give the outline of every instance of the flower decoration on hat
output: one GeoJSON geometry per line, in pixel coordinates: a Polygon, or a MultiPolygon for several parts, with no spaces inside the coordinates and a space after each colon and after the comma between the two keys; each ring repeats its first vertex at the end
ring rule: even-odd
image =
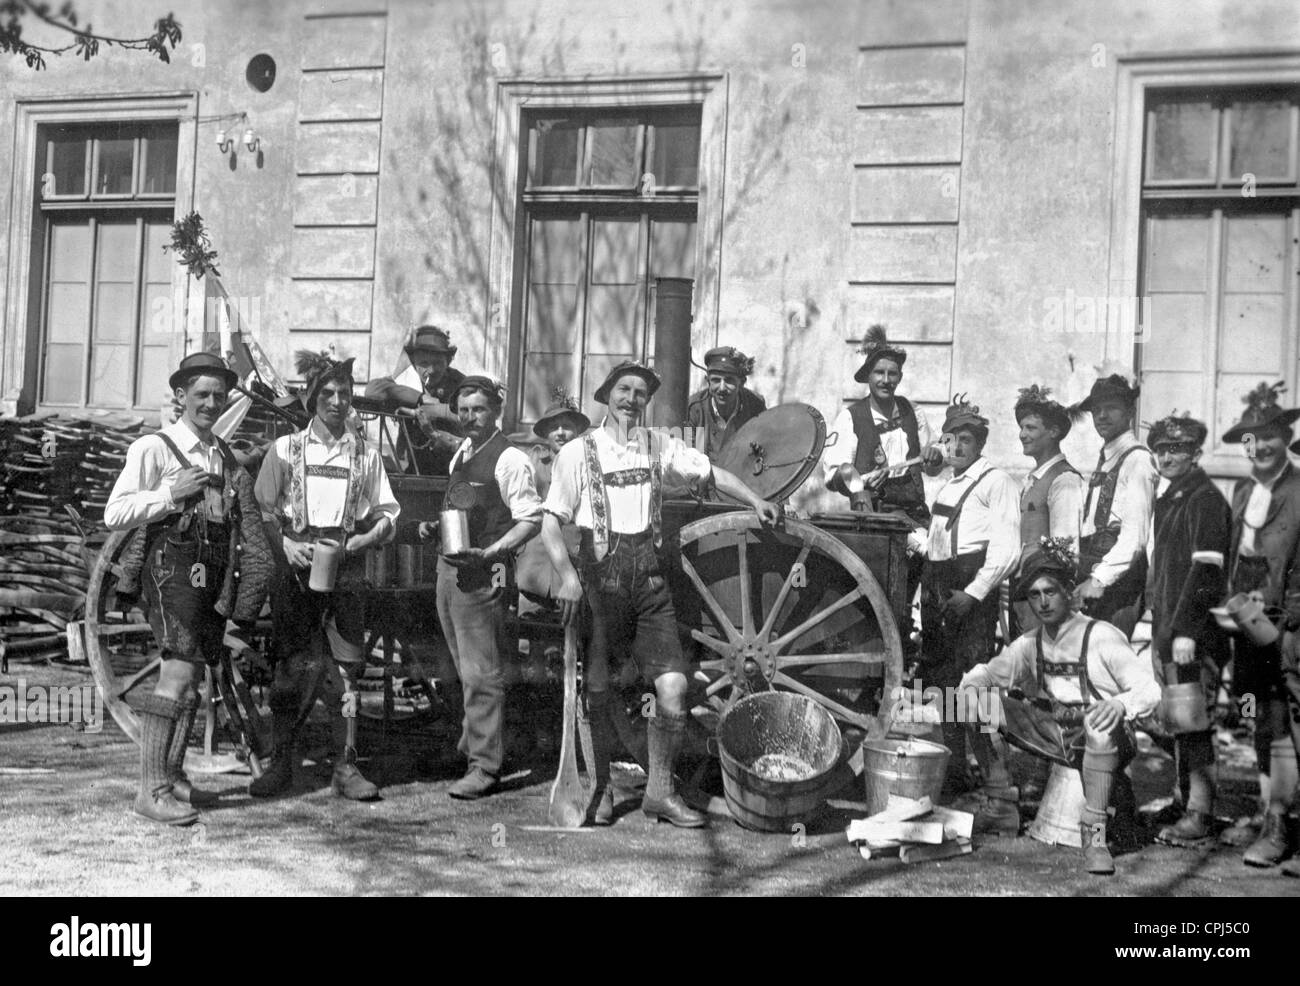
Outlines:
{"type": "Polygon", "coordinates": [[[1191,417],[1190,411],[1184,411],[1181,415],[1175,410],[1150,426],[1146,443],[1153,448],[1159,445],[1185,444],[1198,448],[1202,446],[1208,434],[1208,428],[1204,423],[1191,417]]]}
{"type": "Polygon", "coordinates": [[[1279,406],[1279,397],[1287,389],[1284,380],[1270,385],[1266,382],[1262,382],[1245,396],[1242,400],[1247,406],[1248,413],[1253,410],[1260,419],[1268,417],[1271,410],[1279,406]]]}
{"type": "Polygon", "coordinates": [[[1043,576],[1049,576],[1061,582],[1068,590],[1073,589],[1077,579],[1078,557],[1071,538],[1063,537],[1042,536],[1026,558],[1019,583],[1016,587],[1016,597],[1024,598],[1035,580],[1043,576]]]}
{"type": "Polygon", "coordinates": [[[319,391],[328,382],[335,381],[346,382],[350,385],[353,381],[353,366],[355,358],[340,360],[335,359],[328,350],[317,352],[303,349],[295,351],[295,369],[304,378],[303,404],[308,410],[312,410],[319,391]]]}
{"type": "Polygon", "coordinates": [[[1014,408],[1015,417],[1018,423],[1026,416],[1031,414],[1039,416],[1047,427],[1056,427],[1060,432],[1059,438],[1063,438],[1070,432],[1072,423],[1070,415],[1066,408],[1051,398],[1052,389],[1033,384],[1020,390],[1014,408]]]}
{"type": "Polygon", "coordinates": [[[577,401],[567,387],[561,384],[553,387],[551,391],[550,398],[552,407],[570,411],[575,411],[579,410],[577,401]]]}

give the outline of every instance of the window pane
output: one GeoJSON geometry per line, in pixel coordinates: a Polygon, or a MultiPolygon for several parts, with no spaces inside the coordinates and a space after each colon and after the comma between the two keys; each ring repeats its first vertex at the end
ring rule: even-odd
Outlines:
{"type": "Polygon", "coordinates": [[[142,348],[140,364],[139,386],[135,402],[136,406],[156,406],[164,402],[170,394],[165,383],[171,371],[169,345],[147,345],[142,348]]]}
{"type": "Polygon", "coordinates": [[[170,277],[174,266],[173,255],[163,252],[162,245],[169,242],[169,226],[164,223],[147,223],[145,227],[146,240],[145,245],[144,300],[141,316],[144,320],[142,342],[146,345],[153,344],[168,345],[174,322],[173,303],[170,277]]]}
{"type": "Polygon", "coordinates": [[[552,388],[562,385],[573,392],[578,384],[575,378],[576,360],[572,353],[557,354],[541,353],[529,353],[525,361],[522,416],[523,421],[534,422],[539,419],[549,405],[552,388]]]}
{"type": "Polygon", "coordinates": [[[529,303],[526,345],[527,352],[572,353],[579,347],[579,286],[582,264],[582,222],[580,218],[536,219],[532,224],[531,251],[529,269],[529,303]]]}
{"type": "Polygon", "coordinates": [[[1209,102],[1167,102],[1156,106],[1150,117],[1150,124],[1153,128],[1152,155],[1148,165],[1148,177],[1155,180],[1190,179],[1212,182],[1216,176],[1215,158],[1216,112],[1209,102]]]}
{"type": "Polygon", "coordinates": [[[127,345],[96,345],[93,350],[91,373],[90,404],[111,407],[126,407],[130,405],[130,391],[132,364],[132,348],[127,345]]]}
{"type": "Polygon", "coordinates": [[[84,138],[72,137],[65,135],[55,135],[50,138],[50,150],[49,173],[52,177],[52,183],[47,180],[43,182],[43,195],[84,195],[86,188],[86,164],[85,159],[87,142],[84,138]]]}
{"type": "Polygon", "coordinates": [[[671,125],[654,127],[654,151],[651,172],[654,176],[655,185],[664,187],[679,186],[694,187],[698,185],[698,168],[700,127],[696,125],[671,125]]]}
{"type": "Polygon", "coordinates": [[[560,352],[573,352],[578,346],[578,287],[571,285],[557,285],[533,284],[530,288],[527,347],[529,351],[560,352]]]}
{"type": "Polygon", "coordinates": [[[142,192],[146,194],[173,194],[175,190],[177,146],[177,137],[173,136],[151,136],[145,143],[145,167],[142,192]]]}
{"type": "Polygon", "coordinates": [[[641,347],[643,285],[638,276],[642,262],[640,246],[640,219],[612,220],[592,221],[592,261],[587,328],[587,352],[592,353],[616,353],[637,352],[641,347]]]}
{"type": "Polygon", "coordinates": [[[1287,217],[1283,215],[1228,217],[1225,221],[1225,275],[1220,337],[1219,371],[1225,373],[1256,373],[1266,376],[1275,373],[1285,360],[1287,217]]]}
{"type": "Polygon", "coordinates": [[[132,193],[132,167],[134,139],[102,139],[97,141],[98,149],[98,163],[95,184],[95,194],[123,195],[132,193]]]}
{"type": "MultiPolygon", "coordinates": [[[[86,342],[89,322],[90,234],[88,225],[84,221],[79,224],[52,224],[49,228],[51,240],[47,298],[46,337],[48,343],[72,343],[80,346],[86,342]]],[[[80,400],[79,382],[76,399],[80,400]]]]}
{"type": "Polygon", "coordinates": [[[532,171],[529,182],[530,186],[576,186],[578,182],[579,141],[581,134],[581,125],[571,121],[538,121],[530,131],[532,171]]]}
{"type": "Polygon", "coordinates": [[[43,399],[47,402],[57,404],[82,404],[82,381],[84,370],[84,345],[56,343],[46,346],[46,360],[43,399]]]}
{"type": "Polygon", "coordinates": [[[1231,145],[1230,158],[1231,180],[1240,181],[1242,175],[1249,173],[1260,179],[1279,179],[1289,177],[1293,172],[1291,144],[1293,123],[1292,108],[1289,102],[1232,103],[1230,113],[1231,145]]]}
{"type": "Polygon", "coordinates": [[[588,139],[591,145],[591,172],[588,184],[595,186],[612,186],[627,188],[636,185],[639,179],[638,142],[639,126],[621,121],[596,120],[588,127],[588,139]]]}
{"type": "Polygon", "coordinates": [[[694,277],[695,249],[695,221],[654,221],[651,226],[650,278],[663,277],[694,277]]]}

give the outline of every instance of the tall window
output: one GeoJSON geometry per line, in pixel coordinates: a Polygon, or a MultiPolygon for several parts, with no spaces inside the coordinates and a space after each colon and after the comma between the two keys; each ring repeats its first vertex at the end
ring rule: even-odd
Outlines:
{"type": "Polygon", "coordinates": [[[41,353],[40,403],[53,406],[124,408],[158,405],[165,389],[173,325],[171,276],[174,260],[163,252],[175,208],[177,144],[176,123],[41,127],[37,142],[39,218],[38,223],[41,293],[40,326],[41,353]]]}
{"type": "Polygon", "coordinates": [[[1292,89],[1225,89],[1208,92],[1159,92],[1148,98],[1143,191],[1142,294],[1151,298],[1150,321],[1138,350],[1143,376],[1143,419],[1154,420],[1176,408],[1206,420],[1212,433],[1206,450],[1239,457],[1239,451],[1222,448],[1217,438],[1241,416],[1243,396],[1262,380],[1297,382],[1297,272],[1300,268],[1300,185],[1297,144],[1300,127],[1300,90],[1292,89]]]}
{"type": "Polygon", "coordinates": [[[652,290],[655,277],[694,277],[700,125],[699,106],[633,111],[617,110],[534,114],[527,116],[522,203],[526,226],[523,272],[525,291],[520,343],[521,371],[514,405],[519,424],[531,424],[542,414],[554,386],[563,385],[580,398],[589,416],[597,413],[590,394],[613,366],[626,359],[646,359],[654,354],[652,290]]]}

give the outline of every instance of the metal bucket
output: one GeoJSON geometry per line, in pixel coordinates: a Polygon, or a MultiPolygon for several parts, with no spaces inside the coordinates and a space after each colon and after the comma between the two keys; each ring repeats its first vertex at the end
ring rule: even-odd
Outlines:
{"type": "Polygon", "coordinates": [[[1077,848],[1081,846],[1080,824],[1085,805],[1085,801],[1080,772],[1064,765],[1053,763],[1037,814],[1026,833],[1035,840],[1051,845],[1062,845],[1077,848]]]}
{"type": "Polygon", "coordinates": [[[867,813],[873,815],[886,809],[890,794],[916,799],[928,795],[934,802],[938,801],[951,751],[941,744],[915,739],[900,740],[887,738],[876,740],[864,740],[862,744],[867,813]]]}
{"type": "Polygon", "coordinates": [[[1162,687],[1162,694],[1159,710],[1159,716],[1166,729],[1173,734],[1198,733],[1210,729],[1210,723],[1204,687],[1199,681],[1184,683],[1177,683],[1177,664],[1166,664],[1164,671],[1165,683],[1162,687]]]}
{"type": "Polygon", "coordinates": [[[440,512],[440,522],[441,550],[443,555],[454,555],[462,553],[472,547],[469,529],[469,516],[466,510],[450,509],[440,512]]]}
{"type": "Polygon", "coordinates": [[[824,708],[804,696],[781,692],[765,692],[746,696],[726,711],[717,729],[717,745],[722,768],[725,800],[735,820],[748,829],[770,832],[789,832],[792,825],[809,817],[819,808],[833,782],[842,747],[842,735],[833,717],[824,708]],[[792,779],[779,778],[779,767],[796,776],[792,779]]]}

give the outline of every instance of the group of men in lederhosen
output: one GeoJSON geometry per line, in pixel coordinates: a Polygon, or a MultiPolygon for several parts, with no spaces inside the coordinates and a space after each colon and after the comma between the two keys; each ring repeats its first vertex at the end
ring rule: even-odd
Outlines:
{"type": "MultiPolygon", "coordinates": [[[[201,352],[185,358],[169,381],[181,415],[175,423],[132,444],[105,514],[109,528],[140,531],[142,595],[163,656],[156,689],[137,704],[142,726],[140,786],[134,809],[154,821],[187,825],[214,796],[191,785],[182,768],[201,670],[220,655],[227,618],[254,621],[269,590],[277,665],[269,698],[275,751],[268,769],[249,786],[253,796],[277,795],[292,786],[298,733],[318,696],[324,694],[334,727],[332,788],[342,797],[369,801],[379,792],[355,764],[355,691],[364,660],[364,552],[391,537],[400,511],[378,453],[352,423],[353,361],[303,351],[296,358],[309,425],[273,442],[253,483],[213,429],[238,379],[219,357],[201,352]],[[342,554],[330,589],[312,583],[313,561],[328,545],[342,554]]],[[[439,620],[464,693],[461,746],[468,768],[448,793],[473,800],[497,790],[502,770],[506,589],[498,574],[539,531],[564,620],[587,623],[587,698],[601,792],[593,801],[592,822],[611,823],[609,651],[629,651],[655,690],[658,704],[648,723],[649,779],[641,808],[652,818],[694,828],[707,821],[675,791],[673,773],[685,725],[686,670],[662,563],[662,500],[665,492],[686,486],[713,487],[750,505],[766,523],[779,512],[681,438],[644,427],[647,404],[661,384],[657,372],[638,361],[616,365],[593,395],[608,411],[595,429],[572,401],[557,401],[533,428],[546,444],[529,457],[498,428],[505,395],[498,381],[450,369],[454,349],[443,331],[426,325],[408,340],[409,373],[372,382],[368,393],[413,410],[398,452],[435,473],[444,462],[449,490],[467,495],[469,547],[438,559],[436,594],[439,620]]],[[[695,412],[718,449],[756,410],[752,393],[737,384],[749,370],[745,356],[728,348],[709,352],[710,396],[695,412]]],[[[437,537],[435,526],[425,524],[420,537],[437,537]]]]}
{"type": "MultiPolygon", "coordinates": [[[[1038,384],[1023,388],[1013,409],[1023,451],[1034,464],[1020,485],[982,457],[991,422],[963,397],[953,398],[936,442],[923,410],[897,393],[907,355],[877,328],[868,334],[856,380],[869,385],[869,394],[842,412],[833,429],[858,439],[824,456],[827,486],[856,502],[903,514],[917,526],[909,540],[909,590],[919,584],[921,624],[916,680],[969,697],[948,707],[978,707],[985,729],[945,720],[942,735],[953,753],[943,791],[977,812],[977,830],[1000,835],[1019,832],[1019,795],[1007,766],[1007,743],[1080,771],[1086,802],[1081,828],[1086,870],[1113,873],[1106,826],[1112,806],[1120,823],[1131,820],[1132,792],[1122,771],[1133,754],[1132,730],[1139,723],[1175,755],[1181,811],[1156,836],[1169,845],[1195,847],[1212,842],[1216,771],[1211,728],[1169,733],[1157,712],[1163,685],[1203,683],[1207,709],[1217,698],[1223,666],[1232,659],[1232,689],[1245,708],[1258,708],[1254,732],[1260,775],[1260,810],[1222,833],[1225,843],[1246,846],[1245,863],[1271,867],[1296,847],[1286,814],[1295,803],[1295,751],[1300,749],[1300,515],[1300,475],[1286,457],[1299,411],[1280,408],[1275,384],[1251,392],[1242,419],[1223,436],[1224,443],[1243,443],[1252,473],[1236,483],[1230,505],[1199,464],[1209,429],[1188,415],[1170,415],[1150,426],[1145,446],[1135,433],[1138,386],[1121,374],[1104,374],[1081,403],[1066,409],[1038,384]],[[1253,594],[1277,632],[1271,644],[1224,632],[1211,610],[1238,593],[1253,594]],[[1059,448],[1075,422],[1089,417],[1103,446],[1087,480],[1059,448]],[[1009,634],[995,656],[999,588],[1009,585],[1009,634]],[[1129,642],[1148,607],[1151,613],[1151,653],[1140,657],[1129,642]],[[971,791],[966,756],[968,738],[984,782],[971,791]],[[921,474],[937,475],[946,466],[952,474],[929,499],[921,474]]],[[[1295,859],[1283,871],[1300,873],[1295,859]]]]}
{"type": "MultiPolygon", "coordinates": [[[[1020,484],[983,456],[991,421],[963,396],[953,399],[936,434],[922,408],[898,393],[907,354],[874,328],[855,379],[870,391],[840,414],[833,429],[854,438],[824,452],[825,485],[858,507],[899,512],[914,524],[907,541],[909,598],[919,594],[921,625],[908,659],[925,685],[977,691],[996,731],[945,721],[943,735],[953,753],[944,792],[977,809],[982,831],[1010,833],[1019,829],[1018,793],[1007,770],[1006,743],[1080,770],[1087,804],[1082,833],[1088,870],[1113,872],[1107,841],[1108,808],[1131,808],[1124,772],[1136,723],[1152,725],[1163,683],[1203,682],[1210,703],[1230,657],[1234,691],[1254,704],[1261,810],[1224,833],[1254,865],[1273,865],[1291,850],[1286,818],[1296,788],[1293,748],[1300,739],[1300,552],[1300,477],[1286,456],[1299,411],[1278,405],[1278,387],[1259,386],[1224,441],[1244,443],[1252,474],[1238,482],[1229,505],[1199,464],[1208,428],[1190,417],[1170,415],[1151,426],[1144,446],[1134,432],[1138,387],[1119,373],[1102,376],[1079,405],[1066,409],[1043,386],[1026,386],[1013,408],[1023,452],[1034,464],[1020,484]],[[1279,631],[1275,642],[1225,636],[1210,609],[1238,593],[1252,595],[1279,631]],[[1089,417],[1103,447],[1087,479],[1060,451],[1074,423],[1089,417]],[[1152,654],[1139,657],[1128,642],[1149,606],[1152,654]],[[1002,585],[1009,586],[1009,635],[995,657],[1002,585]],[[982,784],[973,791],[967,749],[981,766],[982,784]],[[922,475],[950,475],[928,496],[922,475]]],[[[411,409],[399,453],[472,493],[468,550],[439,557],[437,611],[465,695],[461,749],[469,766],[449,792],[467,800],[493,793],[501,777],[505,598],[497,566],[521,563],[558,603],[565,621],[584,620],[588,645],[585,685],[599,786],[592,821],[611,821],[609,655],[628,651],[656,691],[656,712],[650,722],[645,813],[684,827],[706,823],[674,790],[673,771],[685,722],[686,671],[662,563],[662,499],[675,486],[717,487],[772,522],[778,510],[712,461],[765,403],[745,386],[753,362],[730,346],[706,354],[707,385],[687,405],[696,445],[643,425],[660,376],[637,361],[617,365],[592,395],[607,411],[596,426],[561,393],[533,429],[543,444],[524,453],[499,430],[504,394],[499,382],[450,368],[455,351],[443,330],[423,325],[407,340],[408,372],[371,382],[367,394],[411,409]]],[[[184,777],[183,758],[199,672],[219,651],[226,618],[251,619],[270,585],[278,660],[270,697],[276,754],[251,793],[273,795],[291,787],[297,733],[322,686],[335,711],[333,788],[346,798],[373,799],[378,789],[357,770],[349,706],[363,658],[362,554],[390,537],[400,511],[379,456],[351,426],[352,361],[299,353],[308,427],[274,442],[253,485],[212,429],[236,379],[220,359],[200,352],[183,360],[170,382],[183,415],[176,423],[133,444],[105,514],[110,528],[141,530],[140,587],[164,656],[155,692],[141,700],[141,782],[135,810],[158,821],[185,824],[208,798],[184,777]],[[317,544],[336,541],[343,555],[332,591],[316,591],[307,582],[317,544]]],[[[1173,845],[1199,846],[1214,836],[1215,759],[1211,733],[1204,729],[1160,737],[1176,755],[1182,811],[1157,837],[1173,845]]]]}

